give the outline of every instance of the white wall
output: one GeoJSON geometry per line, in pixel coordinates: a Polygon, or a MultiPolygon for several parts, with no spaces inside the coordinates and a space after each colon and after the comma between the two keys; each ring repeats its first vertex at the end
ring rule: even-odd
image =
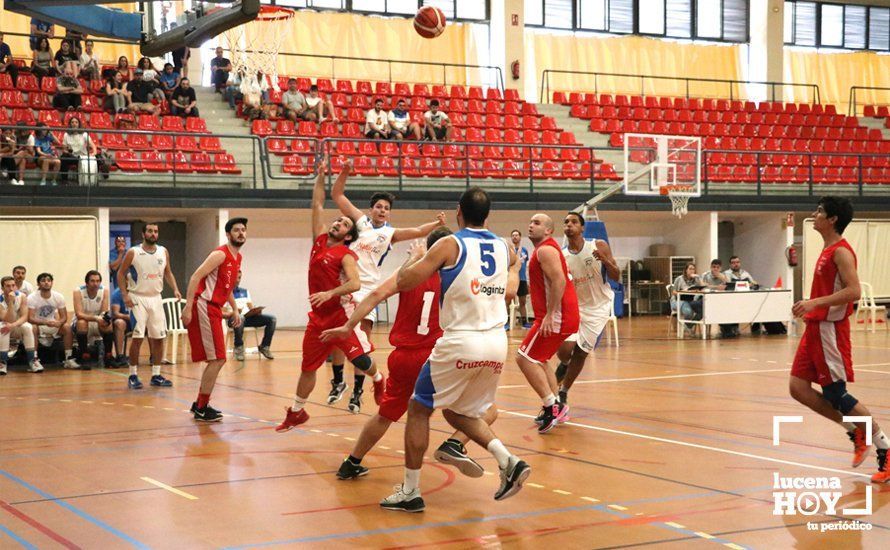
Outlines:
{"type": "MultiPolygon", "coordinates": [[[[735,227],[734,254],[741,258],[743,268],[748,271],[757,282],[766,287],[773,287],[778,277],[783,277],[784,288],[791,288],[791,282],[787,280],[787,264],[785,253],[787,235],[782,223],[784,215],[778,212],[758,214],[721,214],[721,219],[733,221],[735,227]]],[[[728,269],[728,258],[722,258],[725,268],[728,269]]]]}

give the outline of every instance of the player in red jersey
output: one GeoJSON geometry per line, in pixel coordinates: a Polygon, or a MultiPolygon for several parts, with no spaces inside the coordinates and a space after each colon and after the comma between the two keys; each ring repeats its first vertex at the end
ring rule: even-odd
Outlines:
{"type": "MultiPolygon", "coordinates": [[[[369,355],[374,349],[364,332],[358,328],[338,339],[325,342],[320,340],[321,333],[326,329],[338,327],[347,322],[355,307],[351,294],[361,289],[356,254],[346,246],[358,236],[357,227],[348,216],[338,216],[327,229],[322,221],[325,195],[325,171],[320,168],[312,195],[312,226],[315,241],[310,255],[308,276],[310,311],[308,325],[302,342],[303,356],[300,375],[292,407],[288,407],[285,420],[275,429],[279,432],[285,432],[307,421],[309,416],[304,407],[316,383],[316,371],[335,348],[341,350],[357,369],[372,377],[375,401],[380,404],[385,388],[385,381],[369,355]]],[[[347,159],[335,185],[342,185],[352,168],[352,163],[347,159]]]]}
{"type": "Polygon", "coordinates": [[[867,408],[847,392],[846,383],[854,381],[851,349],[849,316],[853,313],[853,303],[859,299],[861,293],[855,253],[842,235],[853,216],[853,209],[849,200],[842,197],[825,196],[821,199],[813,216],[815,229],[823,237],[824,247],[817,261],[809,299],[796,302],[793,307],[793,314],[804,319],[806,327],[792,364],[789,389],[791,396],[817,413],[843,426],[854,444],[853,467],[859,466],[866,457],[870,446],[866,444],[865,423],[844,422],[844,416],[872,417],[872,440],[877,449],[878,472],[872,476],[872,482],[885,483],[890,479],[890,469],[887,464],[887,454],[890,443],[867,408]],[[822,387],[821,393],[811,386],[815,382],[822,387]]]}
{"type": "MultiPolygon", "coordinates": [[[[220,370],[226,361],[226,348],[222,325],[222,306],[227,302],[237,311],[233,294],[236,278],[241,265],[240,249],[246,241],[247,218],[232,218],[224,225],[229,242],[212,251],[190,278],[186,295],[188,300],[181,314],[182,322],[187,328],[193,362],[206,361],[196,402],[190,407],[196,421],[214,422],[222,420],[222,413],[209,406],[210,396],[220,370]]],[[[233,324],[241,323],[239,318],[233,324]]]]}
{"type": "Polygon", "coordinates": [[[577,332],[579,325],[579,312],[576,294],[560,245],[553,239],[554,223],[548,215],[539,213],[531,218],[528,235],[535,248],[528,265],[529,283],[535,322],[517,351],[516,361],[526,378],[542,400],[543,408],[539,418],[539,433],[545,433],[567,417],[568,405],[557,401],[558,388],[555,374],[546,364],[567,338],[577,332]]]}

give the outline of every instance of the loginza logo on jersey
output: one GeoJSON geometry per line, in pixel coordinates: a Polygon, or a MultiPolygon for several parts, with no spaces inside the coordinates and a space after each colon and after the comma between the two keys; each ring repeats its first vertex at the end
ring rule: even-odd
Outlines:
{"type": "Polygon", "coordinates": [[[498,295],[505,295],[506,290],[505,286],[489,285],[482,283],[475,277],[470,284],[470,289],[472,294],[475,295],[483,294],[487,296],[498,295]]]}

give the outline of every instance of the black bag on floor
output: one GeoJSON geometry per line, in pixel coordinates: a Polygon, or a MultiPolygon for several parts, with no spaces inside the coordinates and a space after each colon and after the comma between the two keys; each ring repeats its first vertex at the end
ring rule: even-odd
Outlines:
{"type": "Polygon", "coordinates": [[[762,324],[765,330],[768,335],[782,335],[787,334],[787,329],[782,322],[768,322],[762,324]]]}

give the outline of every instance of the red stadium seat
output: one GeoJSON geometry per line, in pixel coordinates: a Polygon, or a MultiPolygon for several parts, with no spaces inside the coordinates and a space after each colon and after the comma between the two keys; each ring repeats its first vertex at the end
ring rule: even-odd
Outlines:
{"type": "Polygon", "coordinates": [[[122,171],[129,172],[142,172],[141,162],[137,154],[131,150],[123,150],[115,154],[115,162],[122,171]]]}
{"type": "Polygon", "coordinates": [[[218,172],[228,174],[241,174],[241,169],[236,165],[234,157],[230,154],[222,153],[218,153],[214,155],[214,166],[218,172]]]}

